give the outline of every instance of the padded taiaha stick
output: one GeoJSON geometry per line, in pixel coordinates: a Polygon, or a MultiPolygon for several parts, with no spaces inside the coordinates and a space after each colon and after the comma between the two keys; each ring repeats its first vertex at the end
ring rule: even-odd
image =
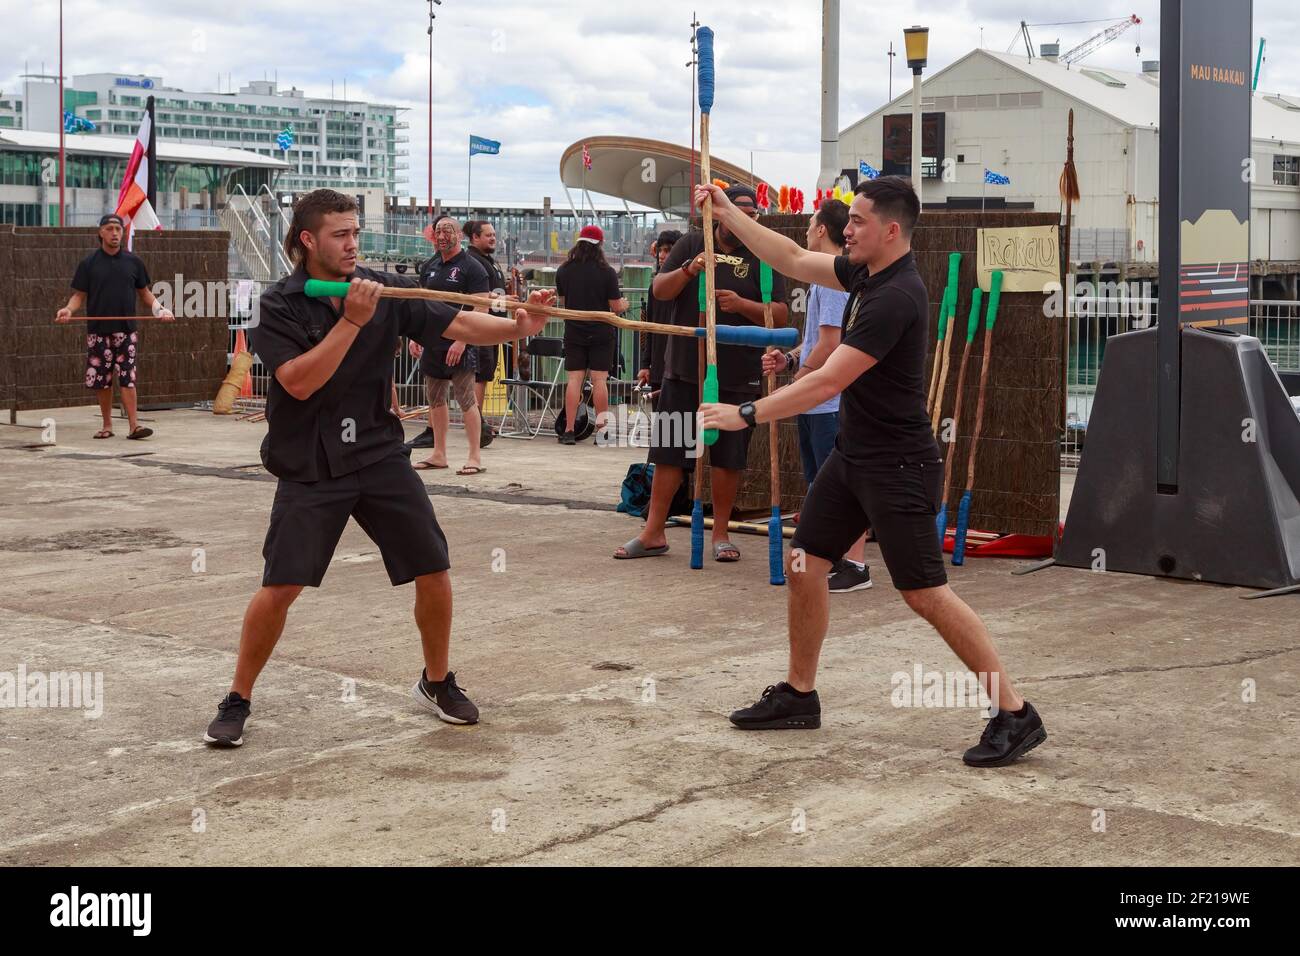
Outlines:
{"type": "Polygon", "coordinates": [[[239,398],[242,385],[253,364],[253,355],[245,350],[234,355],[228,373],[219,388],[213,402],[213,414],[232,414],[235,402],[239,398]]]}
{"type": "Polygon", "coordinates": [[[958,566],[963,564],[967,536],[978,444],[982,429],[992,341],[1003,278],[1002,270],[992,271],[990,282],[990,292],[985,323],[985,334],[975,422],[968,459],[967,479],[965,489],[959,505],[954,544],[952,563],[958,566]]]}
{"type": "MultiPolygon", "coordinates": [[[[132,315],[130,316],[75,316],[62,322],[55,321],[55,324],[66,324],[86,322],[116,322],[139,321],[175,321],[176,317],[169,319],[164,319],[159,316],[151,315],[132,315]]],[[[211,316],[205,318],[226,318],[226,316],[211,316]]]]}
{"type": "MultiPolygon", "coordinates": [[[[697,570],[703,568],[704,522],[702,499],[704,460],[704,444],[697,444],[699,454],[695,461],[693,504],[691,519],[691,548],[690,567],[697,570]]],[[[697,347],[698,357],[698,369],[697,378],[702,384],[705,370],[705,359],[703,343],[699,343],[697,347]]],[[[706,307],[706,284],[700,280],[697,284],[699,291],[699,309],[702,314],[706,307]]],[[[701,396],[703,396],[703,387],[701,383],[701,396]]]]}
{"type": "MultiPolygon", "coordinates": [[[[596,322],[640,332],[702,338],[706,336],[706,329],[646,322],[626,318],[611,312],[572,310],[483,294],[466,294],[412,287],[385,287],[380,294],[380,298],[418,298],[464,305],[494,307],[523,308],[567,321],[596,322]]],[[[753,347],[792,347],[798,342],[798,330],[793,328],[767,330],[753,326],[722,326],[717,339],[725,344],[753,347]]],[[[311,297],[346,297],[348,283],[310,279],[304,284],[304,293],[311,297]]]]}
{"type": "MultiPolygon", "coordinates": [[[[703,402],[717,403],[719,399],[719,387],[717,374],[715,276],[716,263],[714,249],[712,199],[706,196],[702,208],[705,264],[706,310],[706,368],[703,383],[703,402]]],[[[701,183],[712,183],[709,144],[710,115],[714,100],[715,78],[713,32],[709,27],[701,27],[697,32],[698,64],[698,97],[700,109],[701,183]]],[[[718,440],[717,429],[705,429],[702,440],[707,447],[718,440]]]]}
{"type": "MultiPolygon", "coordinates": [[[[769,562],[770,584],[776,586],[785,585],[783,569],[783,547],[779,458],[779,422],[774,418],[769,424],[771,507],[771,516],[769,520],[769,562]]],[[[773,328],[772,301],[773,276],[771,266],[765,262],[760,262],[760,289],[764,312],[765,328],[773,328]]],[[[776,389],[775,371],[766,375],[767,391],[769,395],[776,389]]]]}
{"type": "Polygon", "coordinates": [[[939,377],[941,358],[947,330],[950,299],[957,285],[957,276],[961,253],[950,253],[948,279],[941,299],[937,337],[928,396],[927,409],[932,414],[935,401],[935,394],[939,377]]]}
{"type": "Polygon", "coordinates": [[[963,350],[959,371],[953,417],[952,440],[945,456],[945,474],[941,505],[935,521],[940,544],[942,544],[947,526],[947,503],[950,495],[953,469],[962,411],[967,364],[973,341],[980,323],[980,310],[982,291],[977,284],[973,290],[965,344],[963,350]]]}
{"type": "MultiPolygon", "coordinates": [[[[951,350],[946,340],[942,345],[942,364],[937,385],[937,389],[931,411],[932,419],[932,429],[937,435],[941,416],[948,375],[951,350]]],[[[949,264],[951,283],[948,298],[948,325],[955,317],[959,294],[959,282],[956,276],[961,254],[953,253],[950,257],[949,264]]],[[[938,361],[938,352],[935,359],[938,361]]]]}

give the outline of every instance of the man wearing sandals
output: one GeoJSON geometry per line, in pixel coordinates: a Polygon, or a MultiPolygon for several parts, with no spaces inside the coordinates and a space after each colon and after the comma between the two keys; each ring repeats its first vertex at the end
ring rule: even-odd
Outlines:
{"type": "Polygon", "coordinates": [[[102,418],[102,429],[92,437],[99,439],[112,438],[112,384],[116,378],[129,427],[128,438],[138,440],[152,436],[152,429],[139,426],[137,415],[137,365],[139,341],[136,322],[123,317],[135,315],[137,298],[150,308],[153,315],[165,321],[175,321],[171,311],[161,307],[149,287],[150,280],[143,261],[133,253],[122,248],[124,231],[122,218],[110,213],[102,217],[99,226],[99,248],[80,262],[71,283],[73,292],[66,306],[57,311],[55,322],[66,323],[85,304],[88,315],[112,317],[117,321],[88,321],[86,332],[87,358],[85,385],[96,392],[102,418]]]}
{"type": "MultiPolygon", "coordinates": [[[[684,442],[663,439],[696,434],[694,424],[699,403],[699,339],[672,336],[667,346],[663,382],[656,408],[656,422],[649,459],[655,466],[646,525],[641,534],[613,552],[616,560],[662,555],[668,551],[665,528],[669,508],[695,450],[686,448],[684,442]]],[[[760,261],[729,228],[714,220],[716,322],[720,325],[765,325],[764,311],[760,296],[760,261]]],[[[652,284],[652,295],[659,300],[673,324],[695,327],[704,323],[699,310],[699,283],[704,283],[703,232],[694,230],[676,242],[652,284]]],[[[741,553],[729,537],[728,523],[748,456],[749,434],[724,432],[708,450],[714,522],[711,539],[715,561],[738,562],[741,553]]],[[[717,352],[720,399],[738,404],[761,395],[761,350],[740,346],[718,345],[717,352]]],[[[772,312],[775,327],[784,327],[788,320],[784,277],[773,273],[772,312]]],[[[756,192],[748,186],[734,185],[725,194],[748,217],[757,218],[756,192]]]]}

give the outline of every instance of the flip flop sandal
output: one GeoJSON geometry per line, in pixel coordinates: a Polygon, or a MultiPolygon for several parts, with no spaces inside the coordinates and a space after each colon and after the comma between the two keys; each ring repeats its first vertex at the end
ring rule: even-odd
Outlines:
{"type": "Polygon", "coordinates": [[[91,436],[95,439],[105,439],[114,437],[114,433],[110,430],[102,430],[91,436]]]}
{"type": "Polygon", "coordinates": [[[713,547],[715,561],[726,563],[732,563],[740,560],[740,550],[734,545],[728,541],[715,543],[713,547]],[[723,555],[730,552],[735,554],[733,558],[732,556],[724,557],[723,555]]]}
{"type": "Polygon", "coordinates": [[[613,554],[614,559],[625,560],[664,555],[669,551],[669,545],[659,547],[647,548],[637,538],[633,538],[623,546],[624,554],[613,554]]]}
{"type": "Polygon", "coordinates": [[[455,472],[459,476],[474,476],[485,473],[487,469],[485,466],[465,466],[455,472]]]}
{"type": "Polygon", "coordinates": [[[139,426],[126,437],[131,440],[138,440],[150,437],[153,433],[153,429],[143,426],[139,426]]]}
{"type": "Polygon", "coordinates": [[[425,461],[420,461],[413,464],[413,468],[416,470],[425,470],[446,469],[450,466],[436,464],[425,461]]]}

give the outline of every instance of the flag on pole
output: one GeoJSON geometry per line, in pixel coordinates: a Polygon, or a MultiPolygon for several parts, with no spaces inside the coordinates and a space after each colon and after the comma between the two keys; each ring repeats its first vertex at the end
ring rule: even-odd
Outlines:
{"type": "Polygon", "coordinates": [[[984,173],[984,183],[992,185],[1011,185],[1010,177],[997,173],[985,168],[984,173]]]}
{"type": "Polygon", "coordinates": [[[582,158],[584,170],[590,170],[592,167],[592,160],[586,144],[584,142],[582,152],[582,158]]]}
{"type": "Polygon", "coordinates": [[[880,176],[880,172],[865,161],[860,160],[859,165],[859,174],[869,180],[874,180],[880,176]]]}
{"type": "Polygon", "coordinates": [[[482,137],[471,135],[470,137],[469,152],[471,156],[479,153],[488,154],[499,154],[501,145],[499,141],[490,140],[482,137]]]}
{"type": "Polygon", "coordinates": [[[282,152],[286,152],[294,146],[296,137],[292,124],[288,124],[284,130],[277,134],[276,139],[277,146],[282,152]]]}
{"type": "Polygon", "coordinates": [[[64,115],[64,132],[68,134],[73,134],[81,132],[93,132],[96,128],[96,124],[90,120],[77,116],[71,112],[65,110],[64,115]]]}
{"type": "Polygon", "coordinates": [[[115,213],[123,218],[126,228],[127,248],[132,249],[135,228],[162,230],[149,196],[152,166],[154,161],[152,111],[146,111],[143,117],[120,190],[115,213]]]}

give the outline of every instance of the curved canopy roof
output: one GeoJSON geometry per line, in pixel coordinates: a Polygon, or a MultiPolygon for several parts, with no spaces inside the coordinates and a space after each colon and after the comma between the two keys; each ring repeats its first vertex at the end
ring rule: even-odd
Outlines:
{"type": "MultiPolygon", "coordinates": [[[[581,189],[584,184],[582,152],[585,143],[592,160],[592,169],[585,171],[585,186],[589,192],[597,192],[658,210],[683,209],[687,206],[693,154],[689,147],[642,138],[617,136],[588,137],[564,149],[560,162],[561,181],[566,187],[581,189]]],[[[764,180],[752,176],[748,170],[711,155],[712,178],[755,186],[764,180]]]]}

